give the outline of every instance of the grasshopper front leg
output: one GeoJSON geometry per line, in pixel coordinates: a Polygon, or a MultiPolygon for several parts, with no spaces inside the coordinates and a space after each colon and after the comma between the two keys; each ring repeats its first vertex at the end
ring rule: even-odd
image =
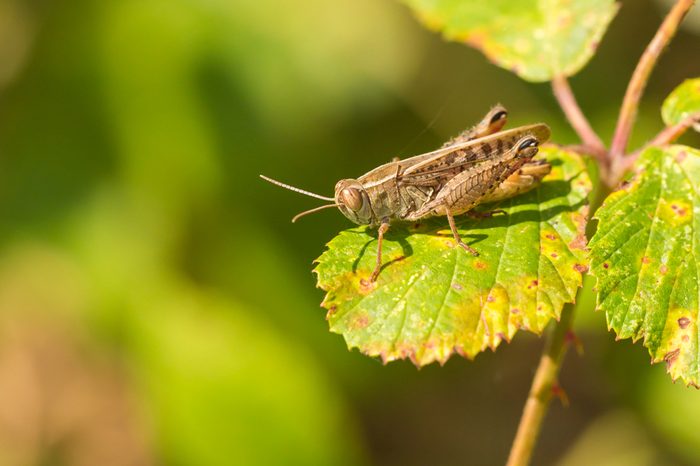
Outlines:
{"type": "Polygon", "coordinates": [[[375,282],[380,272],[381,267],[382,263],[382,246],[384,234],[389,230],[390,225],[389,220],[385,218],[382,222],[378,229],[378,242],[375,268],[371,276],[371,282],[375,282]]]}

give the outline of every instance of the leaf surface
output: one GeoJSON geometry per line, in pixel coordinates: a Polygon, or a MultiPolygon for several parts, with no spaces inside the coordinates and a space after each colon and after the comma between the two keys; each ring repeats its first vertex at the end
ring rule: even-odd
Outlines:
{"type": "Polygon", "coordinates": [[[698,337],[700,229],[700,151],[684,146],[677,145],[664,148],[651,147],[642,153],[635,168],[638,173],[634,179],[609,196],[595,215],[599,222],[598,229],[590,244],[592,274],[597,276],[598,308],[605,312],[609,327],[616,332],[618,339],[630,338],[634,340],[643,339],[643,343],[648,349],[654,363],[665,361],[669,373],[674,380],[679,377],[689,384],[698,385],[698,337]]]}
{"type": "Polygon", "coordinates": [[[617,4],[611,0],[404,0],[428,28],[442,32],[447,39],[466,43],[480,50],[492,61],[502,67],[511,70],[524,79],[531,81],[547,81],[559,74],[569,76],[578,72],[592,57],[608,25],[617,11],[617,4]]]}
{"type": "MultiPolygon", "coordinates": [[[[668,126],[672,126],[678,124],[693,114],[697,115],[699,122],[700,120],[700,78],[694,78],[685,81],[675,89],[665,100],[662,107],[662,116],[664,123],[668,126]]],[[[694,124],[696,131],[700,131],[700,123],[694,124]]]]}
{"type": "Polygon", "coordinates": [[[585,229],[587,213],[587,198],[591,185],[583,162],[578,155],[552,146],[544,146],[540,154],[553,164],[552,171],[537,189],[490,207],[504,209],[508,214],[477,220],[464,216],[457,219],[460,233],[465,241],[481,253],[477,258],[456,246],[445,218],[441,217],[410,225],[393,224],[384,241],[383,268],[376,283],[368,281],[374,266],[377,243],[376,229],[364,226],[343,231],[329,243],[315,270],[318,276],[318,286],[328,292],[321,306],[326,307],[331,331],[343,334],[349,347],[356,347],[369,356],[381,356],[385,362],[409,357],[418,367],[437,361],[443,363],[455,352],[471,358],[488,347],[495,349],[502,340],[509,341],[520,328],[540,333],[552,318],[558,318],[563,305],[573,301],[581,280],[581,274],[587,270],[585,229]]]}

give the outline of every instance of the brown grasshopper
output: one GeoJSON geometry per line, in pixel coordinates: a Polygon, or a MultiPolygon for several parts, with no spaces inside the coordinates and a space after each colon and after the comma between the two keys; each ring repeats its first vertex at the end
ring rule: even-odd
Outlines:
{"type": "Polygon", "coordinates": [[[440,149],[402,160],[396,159],[374,169],[357,179],[343,179],[336,184],[334,198],[322,196],[287,185],[261,175],[263,179],[279,186],[333,203],[302,212],[293,218],[293,222],[305,215],[330,207],[338,207],[345,216],[355,223],[379,227],[376,264],[370,280],[375,281],[381,269],[382,240],[392,221],[414,221],[433,216],[446,216],[456,243],[475,256],[479,253],[461,240],[453,217],[466,213],[477,217],[490,216],[500,211],[473,214],[472,209],[479,204],[506,199],[532,189],[552,168],[546,161],[531,159],[537,154],[539,144],[548,140],[551,131],[546,124],[534,124],[503,131],[507,116],[506,109],[496,105],[477,125],[445,143],[440,149]]]}

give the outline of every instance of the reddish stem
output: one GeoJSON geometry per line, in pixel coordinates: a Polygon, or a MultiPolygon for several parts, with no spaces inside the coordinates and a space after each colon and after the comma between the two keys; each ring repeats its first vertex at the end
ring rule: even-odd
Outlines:
{"type": "Polygon", "coordinates": [[[652,146],[663,146],[672,143],[682,135],[689,128],[695,124],[700,123],[700,112],[689,115],[679,123],[673,126],[666,127],[641,149],[623,158],[617,170],[617,176],[621,177],[625,172],[631,168],[641,152],[652,146]]]}
{"type": "Polygon", "coordinates": [[[622,157],[626,149],[632,127],[636,117],[639,102],[651,72],[662,52],[676,33],[679,23],[694,4],[694,0],[678,0],[667,16],[644,52],[633,74],[625,94],[613,139],[610,152],[613,159],[622,157]]]}
{"type": "Polygon", "coordinates": [[[585,148],[601,162],[605,164],[607,150],[603,143],[591,126],[589,122],[581,110],[577,102],[566,77],[559,75],[553,78],[552,83],[553,92],[569,122],[580,138],[585,148]]]}

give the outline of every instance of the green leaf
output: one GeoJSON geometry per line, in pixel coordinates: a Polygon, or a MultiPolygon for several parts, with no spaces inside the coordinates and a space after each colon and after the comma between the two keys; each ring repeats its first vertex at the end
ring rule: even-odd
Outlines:
{"type": "MultiPolygon", "coordinates": [[[[665,100],[662,107],[662,116],[664,123],[668,126],[672,126],[678,124],[695,113],[700,121],[700,78],[686,80],[673,91],[665,100]]],[[[700,131],[700,124],[695,125],[696,130],[700,131]]]]}
{"type": "Polygon", "coordinates": [[[611,0],[403,0],[412,8],[428,28],[442,32],[447,39],[466,43],[482,51],[488,58],[501,67],[511,70],[524,79],[531,81],[547,81],[558,75],[570,76],[578,72],[592,57],[608,25],[617,11],[617,4],[611,0]]]}
{"type": "Polygon", "coordinates": [[[564,304],[572,302],[581,283],[581,273],[587,270],[585,229],[587,213],[587,196],[591,186],[583,161],[576,154],[546,145],[541,152],[553,165],[552,171],[535,190],[493,206],[504,209],[508,214],[477,220],[464,216],[458,219],[458,226],[465,241],[480,252],[480,256],[474,257],[455,245],[446,219],[442,217],[411,225],[394,225],[385,238],[383,261],[385,265],[374,285],[368,281],[374,266],[377,243],[375,229],[364,226],[343,231],[328,244],[328,249],[317,261],[318,286],[328,292],[322,304],[327,310],[331,331],[343,334],[349,347],[358,347],[364,354],[381,357],[384,362],[408,357],[419,367],[437,360],[443,364],[454,351],[470,359],[487,347],[495,349],[502,340],[509,341],[520,328],[540,334],[551,318],[558,318],[564,304]]]}
{"type": "Polygon", "coordinates": [[[665,360],[668,371],[674,380],[679,377],[689,384],[700,385],[698,377],[698,337],[700,230],[700,151],[686,146],[675,145],[665,148],[650,148],[642,153],[636,166],[637,174],[634,179],[609,196],[595,215],[599,222],[598,229],[590,244],[592,274],[597,277],[598,308],[605,312],[609,327],[616,332],[618,339],[631,338],[635,341],[641,338],[648,349],[654,364],[665,360]]]}

